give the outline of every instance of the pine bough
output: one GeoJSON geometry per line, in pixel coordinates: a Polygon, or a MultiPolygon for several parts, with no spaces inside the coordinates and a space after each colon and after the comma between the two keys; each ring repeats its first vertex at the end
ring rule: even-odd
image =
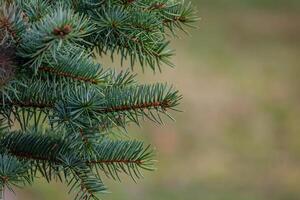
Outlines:
{"type": "Polygon", "coordinates": [[[140,120],[149,119],[156,123],[162,124],[162,115],[170,116],[168,112],[176,109],[181,97],[174,88],[165,84],[142,85],[135,81],[135,75],[128,71],[118,72],[112,69],[106,69],[94,59],[98,55],[107,55],[121,59],[121,63],[126,60],[131,67],[139,64],[144,69],[149,66],[153,71],[161,70],[162,64],[172,65],[170,58],[173,54],[169,47],[167,35],[176,35],[176,31],[180,29],[184,31],[186,26],[192,26],[197,19],[190,4],[177,0],[64,0],[60,1],[42,0],[0,0],[0,155],[0,186],[11,190],[16,186],[23,186],[31,183],[37,178],[43,176],[47,181],[56,180],[66,183],[77,200],[97,199],[107,190],[100,177],[104,175],[116,180],[120,179],[119,174],[124,173],[136,180],[142,177],[141,170],[153,170],[154,161],[152,148],[138,141],[112,137],[113,133],[119,132],[123,133],[129,123],[140,124],[140,120]]]}

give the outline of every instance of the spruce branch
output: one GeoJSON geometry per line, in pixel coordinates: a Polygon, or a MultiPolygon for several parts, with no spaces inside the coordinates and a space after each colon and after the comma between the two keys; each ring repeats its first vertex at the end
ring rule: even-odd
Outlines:
{"type": "Polygon", "coordinates": [[[84,16],[77,13],[63,5],[58,5],[55,9],[45,16],[39,21],[32,24],[29,30],[23,35],[23,39],[21,44],[21,48],[18,54],[23,57],[31,59],[30,64],[36,71],[40,67],[43,61],[49,54],[50,54],[54,60],[55,56],[60,49],[60,47],[68,47],[63,49],[67,52],[68,48],[71,52],[73,46],[79,46],[88,43],[84,38],[88,36],[92,32],[93,28],[88,19],[84,16]]]}
{"type": "Polygon", "coordinates": [[[196,19],[194,10],[191,5],[180,0],[61,0],[57,1],[43,0],[0,0],[0,187],[9,189],[31,183],[42,175],[48,182],[54,180],[66,183],[77,200],[99,199],[99,194],[104,193],[108,190],[100,178],[103,174],[115,180],[120,180],[120,172],[129,175],[134,181],[142,177],[142,170],[154,170],[153,149],[136,140],[112,140],[112,133],[126,130],[128,124],[133,122],[139,125],[141,120],[148,119],[160,124],[164,123],[161,116],[167,116],[173,119],[168,112],[176,109],[182,97],[176,89],[166,84],[139,84],[136,80],[136,75],[129,70],[105,69],[100,63],[102,58],[97,58],[97,54],[103,55],[110,54],[112,60],[118,53],[122,66],[128,59],[131,69],[138,63],[144,68],[149,66],[153,71],[160,70],[163,63],[172,66],[171,58],[173,51],[169,46],[168,36],[170,31],[174,36],[179,28],[186,32],[186,26],[192,26],[196,19]]]}
{"type": "Polygon", "coordinates": [[[18,160],[16,157],[3,154],[0,154],[0,187],[3,188],[7,188],[10,190],[12,190],[14,186],[20,187],[26,185],[24,184],[29,184],[33,181],[32,180],[29,173],[30,166],[28,162],[18,160]]]}
{"type": "Polygon", "coordinates": [[[121,171],[132,176],[133,171],[137,178],[141,177],[140,169],[153,170],[153,151],[148,147],[144,148],[143,142],[133,141],[112,140],[106,139],[102,140],[95,144],[94,152],[93,154],[85,153],[83,154],[74,148],[75,144],[72,142],[68,142],[59,138],[58,135],[48,133],[43,135],[35,132],[23,133],[17,133],[19,132],[11,134],[4,134],[0,139],[0,143],[3,149],[2,151],[6,151],[13,156],[15,156],[24,161],[35,161],[35,164],[41,163],[62,165],[62,159],[70,158],[71,160],[75,158],[88,166],[93,166],[105,172],[106,174],[114,177],[116,175],[121,171]]]}
{"type": "Polygon", "coordinates": [[[98,84],[102,83],[105,84],[106,78],[108,74],[106,70],[104,70],[102,66],[94,61],[94,60],[86,50],[79,48],[73,48],[70,53],[70,50],[62,49],[56,56],[55,60],[52,59],[50,55],[45,61],[45,64],[38,69],[41,74],[47,74],[64,79],[70,80],[80,81],[93,84],[98,84]]]}
{"type": "Polygon", "coordinates": [[[138,124],[139,124],[139,117],[145,117],[157,123],[163,123],[160,114],[164,114],[168,116],[167,110],[172,109],[177,106],[181,98],[177,91],[172,88],[164,84],[157,84],[153,85],[140,85],[122,88],[116,87],[109,87],[100,93],[95,90],[85,90],[88,88],[83,88],[67,98],[66,102],[60,102],[58,103],[54,112],[54,122],[63,124],[64,123],[70,123],[76,126],[85,126],[82,124],[88,124],[93,125],[94,123],[98,123],[102,124],[102,119],[105,118],[110,120],[114,125],[125,125],[127,120],[127,119],[138,124]],[[83,116],[85,116],[86,121],[82,121],[83,116]]]}
{"type": "Polygon", "coordinates": [[[47,12],[49,8],[52,6],[48,3],[51,1],[47,0],[14,0],[15,4],[23,11],[24,16],[29,23],[37,22],[38,21],[46,15],[48,14],[47,12]]]}

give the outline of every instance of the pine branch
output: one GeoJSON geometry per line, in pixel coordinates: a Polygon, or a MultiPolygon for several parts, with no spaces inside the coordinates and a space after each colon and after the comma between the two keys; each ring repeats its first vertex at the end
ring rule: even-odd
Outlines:
{"type": "Polygon", "coordinates": [[[145,149],[142,142],[134,141],[115,141],[103,140],[100,144],[96,146],[95,152],[97,152],[95,156],[90,161],[91,164],[95,164],[96,169],[99,170],[104,171],[106,175],[115,179],[120,179],[119,172],[123,172],[131,176],[134,181],[136,177],[137,178],[141,178],[142,176],[140,169],[150,170],[150,171],[154,170],[153,163],[155,162],[153,159],[153,152],[148,145],[145,149]]]}
{"type": "Polygon", "coordinates": [[[104,70],[100,64],[96,63],[87,51],[81,48],[73,48],[69,53],[70,49],[67,50],[63,48],[58,52],[54,61],[50,55],[46,60],[42,67],[38,69],[41,74],[46,74],[60,78],[69,80],[80,81],[93,84],[105,83],[108,73],[104,70]]]}
{"type": "Polygon", "coordinates": [[[139,124],[139,117],[145,117],[157,123],[163,123],[158,113],[168,115],[167,110],[176,108],[181,98],[177,91],[163,84],[147,85],[135,85],[128,87],[108,87],[104,89],[88,86],[84,86],[73,88],[65,88],[61,91],[61,87],[48,85],[43,82],[35,82],[26,87],[16,86],[18,92],[14,98],[12,94],[9,99],[2,99],[2,108],[7,114],[14,113],[14,116],[20,117],[19,121],[22,127],[26,127],[32,118],[37,116],[33,114],[25,116],[17,114],[30,109],[39,109],[55,124],[72,124],[76,127],[94,126],[97,124],[105,124],[109,121],[116,125],[125,125],[127,119],[139,124]]]}
{"type": "Polygon", "coordinates": [[[86,163],[81,161],[80,159],[73,157],[63,157],[59,160],[63,166],[65,172],[66,171],[70,173],[68,174],[67,175],[66,180],[69,186],[71,187],[69,192],[76,191],[77,191],[77,193],[75,197],[75,200],[87,200],[91,199],[98,200],[97,194],[100,193],[105,193],[107,189],[104,185],[99,176],[95,175],[86,163]],[[71,174],[71,179],[70,177],[71,174]]]}
{"type": "Polygon", "coordinates": [[[51,1],[47,0],[15,0],[16,5],[22,10],[27,21],[31,23],[36,22],[43,18],[47,13],[48,9],[52,6],[48,3],[51,1]]]}
{"type": "Polygon", "coordinates": [[[156,84],[152,85],[145,85],[135,86],[123,89],[117,88],[113,88],[106,91],[105,94],[107,101],[107,107],[101,110],[104,114],[116,114],[123,115],[127,116],[130,120],[136,122],[138,125],[138,117],[145,117],[155,122],[162,123],[159,113],[166,114],[168,115],[166,111],[170,109],[174,109],[178,104],[181,98],[177,91],[172,88],[164,84],[156,84]],[[157,113],[156,117],[153,112],[157,113]]]}
{"type": "Polygon", "coordinates": [[[75,192],[75,200],[98,199],[98,195],[107,191],[99,175],[103,174],[116,180],[120,180],[119,173],[125,173],[134,180],[142,177],[142,170],[153,170],[153,151],[149,146],[145,147],[142,142],[127,140],[113,140],[108,137],[113,132],[126,130],[126,126],[133,122],[139,125],[140,121],[147,118],[157,123],[163,124],[162,116],[170,116],[168,110],[176,110],[181,97],[176,90],[165,84],[141,85],[135,81],[135,75],[128,71],[106,70],[98,62],[102,59],[96,59],[97,55],[110,54],[112,59],[119,53],[122,66],[127,59],[133,67],[138,62],[143,68],[147,66],[155,70],[161,70],[162,63],[172,66],[171,59],[173,52],[169,46],[168,37],[170,32],[175,35],[178,29],[186,30],[185,26],[192,26],[196,19],[194,10],[191,5],[179,0],[63,0],[57,1],[43,0],[0,0],[0,185],[12,189],[12,187],[30,183],[41,175],[49,182],[53,179],[65,182],[69,187],[71,192],[75,192]]]}
{"type": "Polygon", "coordinates": [[[163,84],[156,84],[154,85],[138,85],[125,88],[120,87],[109,87],[100,93],[95,90],[88,90],[85,88],[78,90],[67,98],[65,102],[60,102],[56,105],[53,118],[53,123],[71,125],[75,127],[84,127],[88,125],[92,127],[98,124],[106,124],[107,120],[116,125],[125,125],[127,120],[127,119],[138,124],[139,124],[139,117],[145,117],[157,123],[163,123],[159,114],[169,115],[166,110],[173,109],[177,106],[179,101],[181,98],[177,91],[163,84]],[[85,120],[82,120],[84,115],[85,120]]]}
{"type": "Polygon", "coordinates": [[[53,74],[60,77],[69,78],[79,81],[88,82],[94,84],[98,84],[98,81],[94,79],[84,77],[80,76],[76,76],[70,73],[65,72],[61,72],[52,68],[53,67],[41,67],[40,66],[39,71],[53,74]]]}
{"type": "Polygon", "coordinates": [[[60,47],[64,47],[64,50],[71,52],[74,47],[83,45],[87,43],[84,38],[88,36],[93,29],[93,27],[85,16],[75,13],[70,9],[62,5],[58,5],[58,7],[40,20],[36,23],[31,24],[30,30],[24,34],[19,53],[20,56],[31,59],[30,65],[36,70],[41,66],[43,61],[47,56],[51,55],[55,60],[55,56],[60,49],[60,47]]]}
{"type": "Polygon", "coordinates": [[[20,161],[14,157],[3,154],[0,154],[0,186],[1,188],[5,187],[11,190],[12,190],[12,187],[17,186],[22,186],[26,184],[31,184],[32,180],[29,173],[30,166],[28,162],[20,161]]]}
{"type": "MultiPolygon", "coordinates": [[[[13,156],[15,156],[22,160],[27,161],[34,160],[37,166],[40,163],[48,164],[62,165],[62,159],[71,159],[75,158],[81,162],[89,166],[93,166],[103,171],[108,175],[114,177],[118,175],[119,171],[123,171],[133,177],[132,174],[133,171],[137,179],[141,177],[140,169],[153,170],[153,152],[149,147],[145,148],[142,142],[132,141],[114,141],[105,139],[96,144],[93,155],[87,152],[84,154],[74,147],[76,145],[72,141],[68,142],[59,138],[57,134],[49,133],[43,135],[35,132],[31,133],[17,133],[19,132],[11,134],[5,134],[0,138],[0,142],[3,152],[7,152],[13,156]]],[[[43,170],[41,174],[46,174],[43,170]]]]}
{"type": "MultiPolygon", "coordinates": [[[[123,60],[128,58],[133,66],[137,59],[142,66],[147,65],[151,67],[154,70],[163,63],[173,66],[169,60],[172,55],[172,51],[168,49],[168,42],[164,40],[163,36],[159,30],[159,26],[155,26],[150,34],[139,27],[154,27],[148,25],[149,21],[141,20],[146,17],[148,19],[152,16],[133,14],[124,10],[120,7],[110,7],[108,8],[104,7],[100,10],[93,11],[92,18],[96,26],[96,30],[92,42],[96,44],[97,49],[100,54],[109,52],[110,50],[112,57],[114,53],[119,53],[123,60]],[[131,24],[138,24],[138,29],[131,24]]],[[[153,22],[153,18],[152,20],[149,22],[153,22]]]]}

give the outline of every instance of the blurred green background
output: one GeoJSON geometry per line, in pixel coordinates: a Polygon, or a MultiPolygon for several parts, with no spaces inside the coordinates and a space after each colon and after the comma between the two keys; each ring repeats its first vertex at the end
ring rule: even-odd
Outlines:
{"type": "MultiPolygon", "coordinates": [[[[157,172],[145,173],[145,178],[136,184],[127,177],[120,183],[105,179],[112,193],[102,197],[106,200],[201,200],[300,200],[300,34],[300,0],[194,0],[194,4],[197,8],[202,19],[198,24],[199,28],[190,32],[191,36],[180,35],[180,39],[173,39],[173,47],[178,50],[173,60],[176,65],[176,69],[165,68],[162,74],[154,74],[149,70],[138,75],[141,82],[166,81],[173,84],[180,90],[184,97],[181,107],[184,113],[174,113],[177,122],[166,120],[166,125],[161,128],[145,121],[142,128],[129,127],[132,137],[143,139],[157,148],[157,172]]],[[[16,200],[69,200],[66,187],[56,183],[49,185],[41,182],[23,190],[18,190],[16,200]]],[[[104,61],[113,66],[117,65],[104,61]]]]}

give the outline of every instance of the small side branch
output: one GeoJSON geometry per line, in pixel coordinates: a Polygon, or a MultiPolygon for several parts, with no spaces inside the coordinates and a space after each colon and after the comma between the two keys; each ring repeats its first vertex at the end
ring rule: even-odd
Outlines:
{"type": "Polygon", "coordinates": [[[61,77],[69,78],[79,81],[88,82],[93,84],[97,84],[100,82],[94,79],[88,78],[81,76],[77,76],[73,74],[66,72],[59,71],[53,68],[49,67],[41,67],[40,66],[39,71],[50,73],[61,77]]]}

